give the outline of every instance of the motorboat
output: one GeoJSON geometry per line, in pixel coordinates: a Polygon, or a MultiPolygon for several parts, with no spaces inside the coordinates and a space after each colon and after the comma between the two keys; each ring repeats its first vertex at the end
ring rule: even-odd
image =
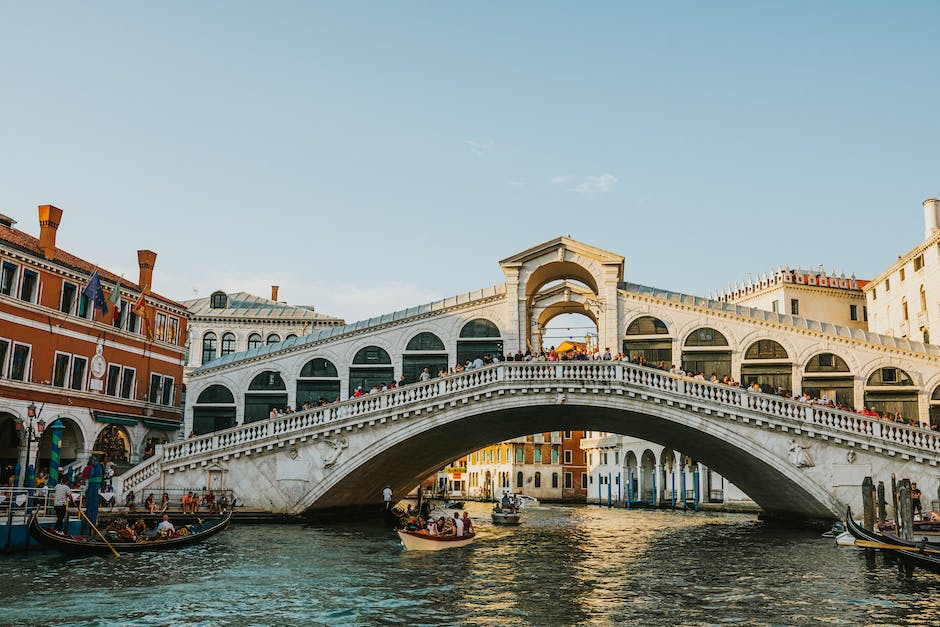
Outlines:
{"type": "Polygon", "coordinates": [[[466,546],[471,544],[475,537],[475,533],[464,534],[463,536],[449,535],[432,535],[419,531],[398,530],[397,532],[404,548],[411,551],[433,551],[466,546]]]}
{"type": "Polygon", "coordinates": [[[531,506],[535,506],[539,505],[539,501],[536,497],[529,496],[522,494],[516,494],[511,497],[515,500],[516,507],[522,509],[531,506]]]}
{"type": "Polygon", "coordinates": [[[511,509],[504,509],[497,506],[491,511],[491,516],[493,524],[500,525],[518,525],[521,521],[521,515],[517,510],[511,509]]]}

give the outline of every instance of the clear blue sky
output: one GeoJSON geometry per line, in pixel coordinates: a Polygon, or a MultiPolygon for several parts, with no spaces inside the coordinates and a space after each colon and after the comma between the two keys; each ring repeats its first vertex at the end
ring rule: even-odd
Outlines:
{"type": "Polygon", "coordinates": [[[871,278],[923,238],[922,200],[940,194],[940,55],[937,44],[940,3],[760,3],[429,3],[380,2],[8,3],[0,7],[0,212],[13,216],[27,232],[38,233],[35,206],[51,202],[65,210],[59,245],[111,269],[136,277],[136,248],[157,250],[156,290],[181,300],[219,288],[267,294],[269,284],[281,284],[281,298],[353,320],[502,282],[497,260],[561,234],[625,255],[628,280],[701,295],[777,265],[820,265],[871,278]]]}

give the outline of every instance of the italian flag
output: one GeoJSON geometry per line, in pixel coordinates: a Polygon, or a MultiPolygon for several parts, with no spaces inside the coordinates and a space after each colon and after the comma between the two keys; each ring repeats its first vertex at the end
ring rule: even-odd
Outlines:
{"type": "Polygon", "coordinates": [[[110,293],[109,300],[112,306],[112,322],[118,321],[121,309],[121,285],[119,279],[115,286],[110,293]]]}

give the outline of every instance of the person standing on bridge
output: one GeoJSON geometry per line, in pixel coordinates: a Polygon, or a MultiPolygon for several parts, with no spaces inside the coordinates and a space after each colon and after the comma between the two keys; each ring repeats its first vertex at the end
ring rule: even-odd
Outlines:
{"type": "Polygon", "coordinates": [[[391,510],[392,489],[391,491],[390,485],[386,485],[383,491],[383,498],[386,512],[391,510]]]}
{"type": "Polygon", "coordinates": [[[422,372],[419,376],[420,381],[422,382],[426,382],[430,380],[431,376],[429,372],[429,368],[425,367],[422,372]]]}

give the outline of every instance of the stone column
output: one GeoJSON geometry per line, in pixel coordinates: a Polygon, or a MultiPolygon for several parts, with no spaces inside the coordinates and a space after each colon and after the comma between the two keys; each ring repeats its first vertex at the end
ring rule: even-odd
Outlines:
{"type": "Polygon", "coordinates": [[[653,497],[653,506],[657,508],[662,501],[665,493],[665,475],[663,466],[659,463],[655,464],[654,471],[656,479],[656,484],[653,497]]]}

